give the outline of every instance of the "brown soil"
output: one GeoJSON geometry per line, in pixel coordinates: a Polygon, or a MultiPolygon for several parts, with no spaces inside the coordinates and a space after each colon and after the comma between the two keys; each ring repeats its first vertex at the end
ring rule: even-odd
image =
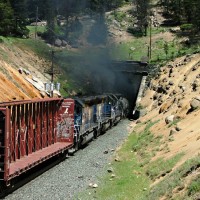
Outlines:
{"type": "MultiPolygon", "coordinates": [[[[148,114],[141,118],[140,121],[143,122],[150,120],[155,121],[159,120],[160,121],[151,127],[151,131],[156,135],[162,135],[166,144],[167,142],[169,150],[164,149],[158,152],[156,156],[152,159],[155,160],[160,157],[167,159],[174,156],[179,153],[183,152],[185,154],[180,161],[176,165],[173,170],[182,164],[187,160],[200,155],[200,127],[199,123],[200,119],[200,109],[197,109],[191,112],[190,111],[190,102],[196,97],[200,97],[200,89],[199,85],[194,91],[192,85],[195,80],[199,81],[198,77],[200,73],[200,54],[196,54],[188,57],[185,56],[177,59],[169,65],[163,67],[159,77],[155,80],[151,80],[151,87],[146,90],[144,98],[139,103],[148,110],[148,114]],[[166,94],[159,93],[155,91],[156,87],[168,85],[170,81],[174,83],[171,85],[166,94]],[[177,118],[179,118],[178,123],[175,123],[170,126],[165,122],[166,117],[171,116],[169,115],[173,115],[177,118]],[[175,132],[171,137],[170,135],[170,131],[177,127],[181,130],[175,132]],[[169,78],[169,71],[172,66],[173,72],[169,78]],[[161,99],[163,103],[160,105],[158,104],[161,99]],[[156,95],[157,99],[154,100],[156,95]],[[184,87],[184,92],[182,88],[184,87]]],[[[187,177],[187,182],[185,182],[186,187],[190,180],[199,175],[199,168],[195,173],[187,177]]],[[[152,184],[154,185],[164,178],[160,178],[152,184]]],[[[176,191],[175,189],[174,195],[178,193],[178,192],[183,193],[185,191],[176,191]]]]}
{"type": "MultiPolygon", "coordinates": [[[[168,81],[166,82],[173,81],[173,86],[171,86],[166,95],[162,95],[163,100],[163,104],[154,108],[155,101],[153,101],[153,97],[156,93],[152,88],[145,91],[145,95],[141,102],[141,104],[149,109],[148,115],[147,115],[141,119],[143,121],[151,119],[155,120],[160,119],[160,122],[153,127],[152,130],[156,134],[162,134],[168,137],[169,133],[169,128],[167,128],[164,121],[165,117],[171,114],[180,115],[181,117],[180,126],[182,126],[182,130],[178,134],[174,135],[174,141],[170,143],[170,147],[171,151],[164,156],[170,156],[182,150],[187,152],[183,159],[185,160],[193,156],[197,155],[200,151],[200,139],[197,137],[200,136],[200,128],[199,124],[200,116],[200,111],[198,110],[189,114],[186,114],[190,106],[190,100],[196,96],[200,95],[200,87],[197,88],[197,91],[192,91],[192,84],[196,78],[196,76],[200,74],[200,54],[196,54],[187,57],[185,56],[172,61],[162,68],[162,72],[157,80],[152,80],[151,85],[158,86],[163,84],[161,82],[165,77],[168,81]],[[163,113],[159,114],[159,109],[166,104],[164,102],[170,102],[170,107],[163,113]],[[179,84],[183,84],[187,89],[183,92],[179,89],[179,84]],[[173,72],[170,78],[168,76],[170,68],[168,65],[171,65],[173,69],[173,72]],[[177,106],[177,101],[171,103],[174,99],[181,101],[182,106],[180,107],[177,106]],[[174,90],[178,90],[176,94],[171,97],[171,92],[174,90]],[[197,69],[193,71],[192,69],[195,65],[197,69]],[[188,144],[188,141],[192,141],[192,145],[188,144]]],[[[156,35],[152,37],[152,41],[156,41],[158,38],[162,38],[166,41],[172,41],[175,37],[172,33],[168,32],[164,32],[156,35]]],[[[131,39],[133,42],[134,38],[129,34],[123,31],[124,37],[119,36],[115,35],[114,39],[118,41],[123,40],[127,41],[131,39]]],[[[165,19],[160,15],[160,12],[156,12],[156,18],[159,24],[165,19]]],[[[125,11],[132,9],[132,6],[129,5],[122,9],[125,11]]],[[[115,32],[120,30],[113,29],[111,30],[115,32]]]]}
{"type": "MultiPolygon", "coordinates": [[[[153,121],[160,120],[150,130],[156,135],[163,135],[169,147],[168,153],[164,150],[159,152],[153,159],[157,159],[159,157],[169,158],[180,152],[184,152],[185,153],[180,162],[176,166],[176,167],[180,165],[185,161],[195,156],[200,154],[200,127],[199,123],[200,119],[200,108],[192,112],[188,112],[190,108],[190,102],[195,97],[200,96],[200,84],[194,91],[192,85],[195,80],[200,81],[196,76],[200,76],[200,54],[196,54],[194,55],[182,57],[170,62],[168,65],[163,67],[159,76],[157,79],[151,81],[151,86],[146,90],[143,98],[140,104],[148,110],[148,114],[141,118],[140,121],[144,122],[149,120],[153,121]],[[165,122],[165,117],[172,115],[180,119],[178,123],[171,127],[168,126],[165,122]],[[156,92],[155,89],[159,86],[165,87],[166,85],[170,86],[167,90],[166,94],[156,92]],[[173,135],[173,140],[169,141],[170,130],[178,125],[180,127],[180,131],[175,132],[173,135]],[[170,67],[173,69],[170,78],[169,75],[170,67]],[[170,80],[173,84],[172,85],[168,84],[170,80]],[[162,103],[157,102],[162,99],[162,103]],[[157,99],[153,100],[156,95],[157,99]],[[194,66],[196,67],[194,71],[194,66]]],[[[3,43],[0,43],[0,102],[15,100],[38,98],[42,98],[41,93],[31,84],[24,79],[27,77],[33,79],[37,78],[43,82],[47,81],[51,78],[43,73],[45,68],[49,64],[45,60],[40,58],[32,52],[21,49],[15,46],[9,47],[3,43]],[[19,67],[29,71],[31,75],[26,75],[26,73],[19,73],[19,67]]],[[[112,28],[110,31],[114,33],[113,41],[114,40],[118,42],[133,40],[132,36],[124,31],[120,31],[120,35],[118,29],[112,28]]],[[[155,36],[151,39],[154,41],[161,37],[166,41],[173,40],[174,36],[169,31],[155,36]]],[[[135,127],[135,122],[129,125],[131,130],[135,127]]],[[[163,19],[158,17],[161,21],[163,19]]],[[[159,181],[158,179],[155,184],[159,181]]]]}
{"type": "MultiPolygon", "coordinates": [[[[41,91],[37,89],[24,78],[28,78],[27,77],[31,79],[36,81],[36,78],[44,83],[49,79],[48,75],[44,76],[44,66],[47,66],[46,61],[40,58],[32,52],[21,49],[15,46],[14,45],[10,47],[2,42],[0,45],[0,92],[1,90],[0,97],[0,102],[16,100],[30,99],[37,98],[42,98],[47,95],[41,95],[41,91]]],[[[36,84],[41,84],[42,87],[44,85],[39,83],[36,84]]]]}
{"type": "MultiPolygon", "coordinates": [[[[160,157],[167,158],[165,159],[172,157],[181,152],[185,152],[182,158],[176,165],[172,171],[189,159],[200,155],[200,108],[190,112],[190,102],[196,97],[200,97],[200,54],[195,54],[178,58],[173,61],[169,62],[166,66],[162,67],[161,72],[157,78],[151,81],[151,86],[145,91],[144,96],[140,102],[141,106],[148,110],[147,114],[138,120],[141,122],[145,122],[149,120],[154,121],[160,120],[150,130],[156,135],[163,135],[165,143],[167,143],[169,150],[164,149],[158,152],[156,156],[152,159],[155,160],[160,157]],[[171,126],[167,125],[165,121],[165,117],[172,115],[179,119],[178,122],[171,126]],[[164,87],[169,86],[165,94],[156,92],[156,90],[159,86],[164,87]],[[180,130],[175,132],[171,137],[170,135],[170,131],[178,126],[180,130]],[[198,86],[197,86],[194,91],[193,84],[195,80],[198,86]],[[169,75],[171,67],[173,72],[169,75]],[[154,100],[155,96],[158,98],[154,100]],[[172,86],[169,82],[173,83],[172,86]]],[[[119,29],[111,27],[110,31],[113,32],[113,40],[119,42],[134,40],[134,38],[125,32],[121,31],[119,36],[119,29]]],[[[175,37],[175,35],[169,32],[163,32],[152,37],[152,42],[154,42],[158,39],[162,38],[166,41],[172,41],[175,37]]],[[[198,168],[194,173],[190,174],[185,180],[185,189],[187,186],[194,177],[197,177],[200,173],[198,168]]],[[[178,191],[180,190],[178,188],[174,188],[173,195],[175,196],[179,193],[184,193],[186,189],[178,191]]],[[[164,20],[158,11],[156,15],[159,25],[164,20]]],[[[137,124],[133,121],[130,125],[129,130],[132,131],[137,124]]],[[[160,178],[153,183],[153,185],[159,182],[163,178],[160,178]]],[[[146,125],[140,126],[139,131],[144,129],[146,125]]],[[[132,9],[130,5],[128,9],[132,9]]],[[[164,196],[163,199],[167,199],[164,196]]]]}

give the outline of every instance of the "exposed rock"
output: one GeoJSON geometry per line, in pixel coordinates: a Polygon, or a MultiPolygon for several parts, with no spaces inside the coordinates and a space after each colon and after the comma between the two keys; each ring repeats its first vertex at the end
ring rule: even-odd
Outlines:
{"type": "Polygon", "coordinates": [[[169,137],[170,136],[176,133],[177,132],[175,128],[172,128],[170,131],[169,137]]]}
{"type": "Polygon", "coordinates": [[[92,187],[93,185],[93,183],[89,183],[89,187],[92,187]]]}
{"type": "Polygon", "coordinates": [[[177,108],[182,108],[183,106],[183,102],[181,102],[179,101],[177,105],[179,107],[177,108]]]}
{"type": "Polygon", "coordinates": [[[164,103],[163,104],[160,108],[159,113],[166,112],[167,112],[171,105],[172,104],[171,101],[167,101],[164,103]]]}
{"type": "Polygon", "coordinates": [[[170,80],[169,83],[169,85],[172,85],[170,86],[174,85],[174,82],[170,80]]]}
{"type": "Polygon", "coordinates": [[[170,89],[170,85],[167,85],[166,88],[166,90],[169,90],[170,89]]]}
{"type": "Polygon", "coordinates": [[[175,128],[176,131],[181,131],[182,129],[178,123],[175,128]]]}
{"type": "Polygon", "coordinates": [[[118,157],[116,157],[115,160],[116,162],[120,162],[120,158],[118,157]]]}
{"type": "Polygon", "coordinates": [[[134,123],[138,124],[141,123],[141,120],[139,119],[134,123]]]}
{"type": "Polygon", "coordinates": [[[169,32],[176,33],[180,32],[180,27],[174,27],[176,28],[172,28],[168,29],[171,31],[169,32]]]}
{"type": "Polygon", "coordinates": [[[178,93],[177,90],[174,90],[168,95],[172,97],[173,96],[178,93]]]}
{"type": "Polygon", "coordinates": [[[157,100],[158,98],[158,94],[157,93],[153,95],[153,100],[157,100]]]}
{"type": "Polygon", "coordinates": [[[55,46],[57,47],[61,47],[62,45],[62,41],[60,39],[56,39],[55,42],[55,46]]]}
{"type": "Polygon", "coordinates": [[[105,153],[103,154],[108,154],[108,150],[107,150],[103,152],[105,153]]]}
{"type": "Polygon", "coordinates": [[[156,109],[158,106],[157,102],[154,102],[151,108],[151,110],[156,109]]]}
{"type": "Polygon", "coordinates": [[[141,109],[140,112],[140,117],[142,117],[146,115],[147,114],[147,110],[144,108],[145,109],[141,109]]]}
{"type": "Polygon", "coordinates": [[[162,82],[165,83],[167,82],[167,78],[163,78],[162,82]]]}
{"type": "Polygon", "coordinates": [[[199,100],[195,98],[190,102],[190,106],[192,110],[194,110],[200,107],[200,100],[199,100]]]}
{"type": "Polygon", "coordinates": [[[167,76],[171,77],[173,72],[173,68],[170,68],[169,73],[169,75],[167,76]]]}
{"type": "Polygon", "coordinates": [[[200,96],[197,96],[193,99],[195,99],[199,101],[200,101],[200,96]]]}
{"type": "Polygon", "coordinates": [[[200,85],[198,80],[194,80],[194,82],[192,84],[192,89],[193,91],[197,91],[197,89],[199,86],[200,85]]]}
{"type": "Polygon", "coordinates": [[[89,187],[93,188],[97,188],[98,186],[96,183],[92,184],[94,183],[90,183],[89,186],[89,187]]]}
{"type": "Polygon", "coordinates": [[[112,174],[111,177],[112,178],[116,177],[116,175],[114,174],[112,174]]]}
{"type": "Polygon", "coordinates": [[[182,130],[180,126],[177,126],[175,127],[176,131],[181,131],[182,130]]]}
{"type": "Polygon", "coordinates": [[[187,88],[183,86],[181,89],[182,89],[182,91],[183,93],[186,89],[187,88]]]}
{"type": "Polygon", "coordinates": [[[19,68],[18,71],[21,75],[23,73],[23,69],[21,68],[19,68]]]}
{"type": "Polygon", "coordinates": [[[107,172],[112,173],[114,171],[112,167],[111,167],[107,169],[107,172]]]}
{"type": "Polygon", "coordinates": [[[196,71],[198,69],[198,65],[195,65],[192,69],[192,71],[196,71]]]}
{"type": "Polygon", "coordinates": [[[172,92],[174,95],[178,93],[176,92],[178,91],[174,90],[172,92]]]}
{"type": "Polygon", "coordinates": [[[44,98],[46,95],[46,93],[44,91],[40,91],[40,95],[44,98]]]}
{"type": "Polygon", "coordinates": [[[33,26],[37,26],[35,25],[40,26],[46,26],[47,24],[47,22],[45,21],[40,21],[38,22],[33,22],[29,25],[33,26]]]}
{"type": "Polygon", "coordinates": [[[163,86],[159,86],[157,89],[157,92],[160,93],[167,94],[167,92],[163,86]]]}
{"type": "Polygon", "coordinates": [[[169,115],[171,116],[167,116],[165,119],[166,124],[172,123],[174,120],[175,116],[173,115],[169,115]]]}
{"type": "Polygon", "coordinates": [[[62,46],[68,46],[68,43],[64,40],[62,40],[62,46]]]}
{"type": "Polygon", "coordinates": [[[115,151],[115,149],[110,149],[111,152],[115,151]]]}
{"type": "Polygon", "coordinates": [[[23,68],[23,72],[27,75],[30,75],[30,72],[28,70],[24,69],[23,68]]]}
{"type": "Polygon", "coordinates": [[[157,86],[152,84],[151,88],[153,91],[157,91],[157,86]]]}
{"type": "Polygon", "coordinates": [[[91,187],[96,188],[99,186],[96,184],[97,183],[93,184],[93,186],[91,187]]]}

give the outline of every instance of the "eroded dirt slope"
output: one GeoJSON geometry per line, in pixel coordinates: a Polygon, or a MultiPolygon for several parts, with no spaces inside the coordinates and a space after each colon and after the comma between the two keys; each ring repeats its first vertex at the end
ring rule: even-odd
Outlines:
{"type": "MultiPolygon", "coordinates": [[[[140,103],[142,108],[146,109],[147,114],[139,119],[138,123],[145,124],[141,127],[141,131],[146,126],[145,122],[149,121],[158,122],[150,128],[155,135],[162,135],[165,142],[167,143],[168,149],[159,147],[161,149],[151,161],[161,158],[167,159],[173,157],[179,153],[185,153],[181,159],[172,170],[172,172],[178,167],[186,161],[192,158],[196,157],[198,158],[200,154],[200,54],[195,54],[193,55],[189,55],[179,58],[169,63],[165,66],[161,68],[161,71],[151,83],[147,90],[145,91],[144,96],[140,103]]],[[[200,171],[198,167],[191,173],[189,173],[187,177],[184,177],[184,188],[186,189],[188,184],[193,180],[200,175],[200,171]]],[[[164,177],[156,180],[153,184],[154,185],[161,181],[164,177]]],[[[185,189],[181,189],[178,193],[184,193],[185,189]]]]}
{"type": "Polygon", "coordinates": [[[44,85],[43,83],[48,81],[50,77],[44,73],[45,67],[48,67],[49,64],[44,59],[40,58],[33,52],[21,49],[16,46],[4,43],[0,43],[0,98],[0,102],[28,99],[39,98],[47,97],[43,90],[44,85]]]}
{"type": "Polygon", "coordinates": [[[141,120],[160,120],[152,127],[152,131],[156,134],[162,134],[167,138],[171,135],[173,135],[174,141],[169,142],[170,150],[165,156],[170,156],[182,151],[186,152],[184,160],[196,155],[200,152],[200,123],[199,125],[200,117],[200,54],[196,54],[189,56],[185,56],[174,61],[170,63],[162,68],[160,73],[156,79],[151,81],[150,87],[146,90],[145,95],[141,102],[141,106],[148,108],[148,115],[144,116],[141,120]],[[170,117],[173,118],[170,122],[168,123],[166,122],[170,117]],[[172,123],[173,121],[174,125],[170,126],[167,124],[172,123]]]}

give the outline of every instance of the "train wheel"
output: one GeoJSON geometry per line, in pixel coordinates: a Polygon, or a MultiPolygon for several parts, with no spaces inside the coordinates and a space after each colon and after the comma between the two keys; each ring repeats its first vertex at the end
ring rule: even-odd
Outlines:
{"type": "Polygon", "coordinates": [[[6,194],[7,189],[6,191],[7,188],[6,185],[2,182],[0,182],[0,198],[4,198],[6,194]]]}
{"type": "Polygon", "coordinates": [[[80,144],[80,136],[77,140],[75,136],[74,140],[74,144],[72,148],[68,150],[70,151],[68,152],[71,156],[72,155],[77,151],[79,150],[81,145],[80,144]]]}
{"type": "Polygon", "coordinates": [[[98,133],[97,129],[94,129],[94,133],[93,136],[94,134],[94,139],[97,139],[98,135],[98,133]]]}
{"type": "Polygon", "coordinates": [[[76,152],[77,151],[79,150],[79,142],[77,141],[74,146],[76,152]]]}
{"type": "Polygon", "coordinates": [[[112,120],[110,120],[110,127],[109,128],[111,129],[113,125],[112,120]]]}

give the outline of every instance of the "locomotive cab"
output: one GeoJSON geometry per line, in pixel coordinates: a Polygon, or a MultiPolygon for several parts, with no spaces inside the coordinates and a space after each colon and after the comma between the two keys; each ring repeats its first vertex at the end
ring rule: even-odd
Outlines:
{"type": "Polygon", "coordinates": [[[100,99],[94,96],[90,96],[92,97],[86,97],[76,98],[75,101],[75,117],[74,122],[75,120],[74,128],[75,132],[74,133],[74,137],[76,149],[85,144],[89,142],[93,137],[97,137],[100,130],[101,117],[100,106],[100,99]]]}

